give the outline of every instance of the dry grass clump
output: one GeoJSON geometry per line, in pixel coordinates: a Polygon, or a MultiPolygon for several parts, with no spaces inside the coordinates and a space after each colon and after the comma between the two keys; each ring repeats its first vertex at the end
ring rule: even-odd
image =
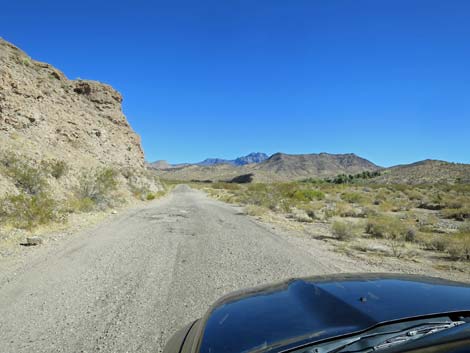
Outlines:
{"type": "Polygon", "coordinates": [[[256,217],[260,217],[266,214],[268,211],[266,208],[254,205],[249,205],[245,207],[245,210],[248,215],[256,217]]]}

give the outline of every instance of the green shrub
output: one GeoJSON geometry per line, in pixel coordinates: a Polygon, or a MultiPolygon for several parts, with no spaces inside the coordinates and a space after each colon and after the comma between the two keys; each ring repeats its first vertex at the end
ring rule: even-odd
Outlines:
{"type": "Polygon", "coordinates": [[[449,235],[442,234],[438,234],[427,232],[417,232],[415,241],[419,244],[425,249],[427,250],[443,252],[446,251],[448,244],[448,239],[449,235]]]}
{"type": "Polygon", "coordinates": [[[118,184],[117,177],[118,173],[114,169],[108,168],[100,168],[89,172],[82,175],[79,181],[79,185],[76,191],[76,195],[78,199],[89,199],[96,205],[102,208],[109,207],[111,203],[116,199],[113,196],[113,192],[117,190],[118,184]]]}
{"type": "Polygon", "coordinates": [[[444,218],[453,219],[460,221],[465,221],[466,219],[470,219],[470,207],[464,207],[466,208],[449,209],[445,209],[441,211],[442,215],[444,218]]]}
{"type": "Polygon", "coordinates": [[[380,215],[381,216],[372,217],[368,219],[366,226],[366,233],[378,238],[395,239],[405,240],[409,231],[410,233],[410,227],[408,227],[402,222],[398,219],[390,216],[380,215]]]}
{"type": "Polygon", "coordinates": [[[30,195],[35,195],[43,191],[47,184],[41,169],[32,166],[16,157],[12,154],[2,156],[2,162],[5,174],[12,179],[16,187],[22,191],[30,195]]]}
{"type": "Polygon", "coordinates": [[[332,232],[332,233],[337,239],[345,241],[350,240],[357,236],[357,234],[353,225],[352,224],[348,222],[334,221],[331,226],[332,232]]]}
{"type": "Polygon", "coordinates": [[[341,195],[341,199],[349,203],[359,203],[363,201],[363,197],[361,194],[354,192],[346,192],[342,194],[341,195]]]}
{"type": "Polygon", "coordinates": [[[322,192],[318,190],[297,190],[291,194],[291,197],[296,200],[299,201],[305,202],[317,200],[322,200],[325,198],[325,194],[322,192]]]}
{"type": "Polygon", "coordinates": [[[37,226],[59,220],[61,213],[56,202],[45,193],[41,193],[34,195],[29,195],[24,193],[17,195],[10,195],[1,200],[0,217],[4,223],[8,223],[17,228],[24,229],[31,229],[37,226]]]}
{"type": "Polygon", "coordinates": [[[447,250],[452,257],[456,259],[465,260],[470,261],[470,232],[459,232],[451,237],[448,241],[447,246],[447,250]]]}
{"type": "Polygon", "coordinates": [[[237,190],[241,187],[239,185],[235,183],[218,182],[212,184],[211,187],[215,189],[236,190],[237,190]]]}
{"type": "Polygon", "coordinates": [[[419,201],[423,199],[423,196],[421,192],[417,190],[413,189],[409,189],[411,190],[406,190],[405,192],[409,199],[415,201],[419,201]]]}
{"type": "Polygon", "coordinates": [[[152,200],[157,199],[164,196],[167,193],[164,191],[159,191],[156,193],[151,193],[151,192],[147,194],[146,199],[147,201],[151,201],[152,200]]]}
{"type": "Polygon", "coordinates": [[[94,210],[96,206],[96,204],[92,199],[85,197],[83,198],[71,198],[67,203],[67,210],[69,213],[78,212],[90,212],[94,210]]]}

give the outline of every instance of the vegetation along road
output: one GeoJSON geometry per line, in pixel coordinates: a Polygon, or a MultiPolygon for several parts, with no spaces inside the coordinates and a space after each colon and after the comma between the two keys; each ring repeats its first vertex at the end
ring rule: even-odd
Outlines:
{"type": "Polygon", "coordinates": [[[324,249],[319,240],[314,240],[307,249],[300,240],[277,228],[259,223],[244,214],[240,208],[210,199],[201,192],[180,184],[166,197],[140,208],[126,211],[91,229],[81,232],[66,240],[32,249],[33,253],[15,266],[4,263],[0,276],[0,352],[159,352],[172,333],[183,325],[201,316],[212,302],[224,294],[242,288],[277,281],[291,277],[340,272],[378,271],[382,269],[355,262],[343,255],[324,249]]]}

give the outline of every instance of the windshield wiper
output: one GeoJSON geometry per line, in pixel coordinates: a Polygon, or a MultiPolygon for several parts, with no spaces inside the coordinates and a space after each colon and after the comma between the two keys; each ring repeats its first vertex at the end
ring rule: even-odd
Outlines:
{"type": "Polygon", "coordinates": [[[408,341],[420,338],[424,336],[455,327],[467,323],[464,321],[454,321],[450,322],[436,322],[424,323],[404,329],[392,331],[380,332],[375,333],[352,338],[345,342],[344,342],[339,346],[329,350],[322,350],[319,346],[308,352],[317,353],[337,353],[342,352],[346,353],[345,349],[361,341],[391,335],[396,334],[398,335],[388,338],[380,343],[359,349],[353,352],[374,351],[387,348],[395,345],[404,343],[408,341]]]}
{"type": "Polygon", "coordinates": [[[426,335],[432,334],[438,332],[458,326],[467,322],[461,321],[456,321],[454,322],[446,323],[438,325],[432,325],[419,328],[409,331],[401,335],[396,336],[392,338],[388,339],[382,343],[374,347],[374,350],[377,350],[386,348],[409,341],[409,340],[414,339],[420,338],[426,335]]]}

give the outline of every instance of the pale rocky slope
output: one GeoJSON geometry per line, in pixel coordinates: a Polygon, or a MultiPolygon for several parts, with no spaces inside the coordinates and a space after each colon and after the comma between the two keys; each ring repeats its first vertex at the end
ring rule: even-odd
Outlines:
{"type": "MultiPolygon", "coordinates": [[[[133,131],[122,112],[121,106],[122,98],[121,94],[108,85],[93,81],[83,80],[70,80],[60,71],[48,64],[33,60],[27,54],[8,42],[0,38],[0,154],[12,153],[33,164],[38,164],[44,160],[60,160],[66,162],[71,168],[68,178],[64,178],[57,187],[67,189],[74,183],[74,178],[83,170],[99,166],[108,166],[121,170],[132,170],[138,184],[144,180],[139,177],[146,173],[144,158],[139,136],[133,131]]],[[[0,196],[8,192],[15,192],[14,186],[9,178],[2,174],[0,169],[0,196]]],[[[159,188],[152,180],[150,188],[159,188]]]]}

